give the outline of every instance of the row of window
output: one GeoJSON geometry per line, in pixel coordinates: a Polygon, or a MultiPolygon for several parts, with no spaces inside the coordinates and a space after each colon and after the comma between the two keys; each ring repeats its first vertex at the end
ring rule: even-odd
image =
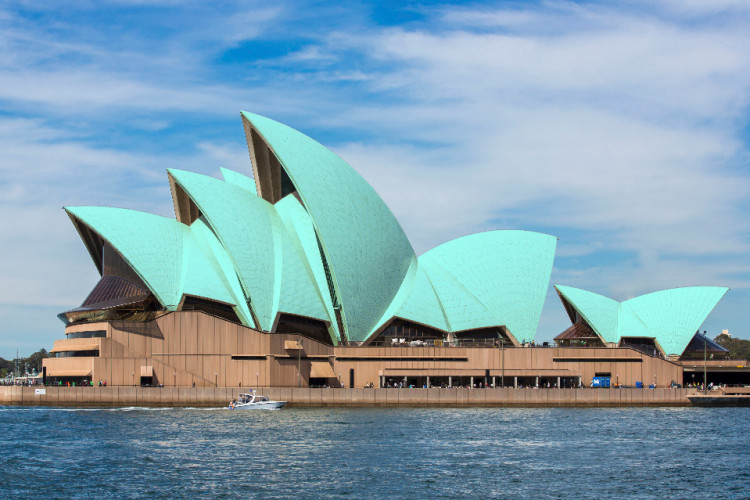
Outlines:
{"type": "Polygon", "coordinates": [[[67,339],[95,338],[106,338],[106,330],[96,330],[94,331],[72,332],[66,334],[67,339]]]}

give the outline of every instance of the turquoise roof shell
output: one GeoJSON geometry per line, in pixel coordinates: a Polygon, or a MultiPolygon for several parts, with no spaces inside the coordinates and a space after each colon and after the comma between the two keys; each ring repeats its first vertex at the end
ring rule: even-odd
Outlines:
{"type": "Polygon", "coordinates": [[[281,257],[281,248],[278,236],[274,237],[274,226],[279,224],[273,205],[245,190],[236,186],[208,176],[169,168],[168,173],[196,204],[219,239],[232,260],[245,293],[251,302],[250,308],[255,314],[261,329],[270,331],[274,323],[275,295],[274,290],[280,287],[281,279],[281,270],[276,265],[276,259],[281,257]]]}
{"type": "Polygon", "coordinates": [[[595,293],[567,286],[558,285],[554,287],[576,310],[586,321],[597,334],[601,337],[604,342],[619,342],[618,326],[619,304],[617,301],[595,293]]]}
{"type": "MultiPolygon", "coordinates": [[[[553,236],[528,231],[504,230],[473,234],[442,244],[419,257],[414,276],[407,284],[408,289],[399,308],[392,315],[452,333],[502,325],[517,342],[532,341],[536,332],[550,279],[557,239],[553,236]]],[[[380,325],[387,324],[391,317],[383,317],[380,325]]]]}
{"type": "Polygon", "coordinates": [[[199,220],[189,227],[174,220],[146,213],[126,209],[103,207],[70,207],[65,209],[70,216],[91,229],[116,250],[149,288],[163,306],[171,310],[177,309],[184,295],[191,295],[219,301],[235,306],[235,311],[242,322],[248,326],[255,327],[246,305],[237,300],[237,293],[241,292],[238,281],[228,268],[226,255],[210,230],[199,220]]]}
{"type": "Polygon", "coordinates": [[[313,279],[317,297],[323,305],[330,323],[329,328],[332,340],[336,344],[342,339],[337,325],[334,307],[328,285],[325,271],[320,254],[320,251],[311,218],[299,202],[294,196],[287,196],[275,205],[277,211],[286,228],[289,235],[300,254],[304,256],[313,279]]]}
{"type": "Polygon", "coordinates": [[[503,325],[518,342],[531,341],[535,335],[549,284],[557,241],[557,237],[528,231],[505,230],[485,232],[462,237],[439,246],[419,257],[419,263],[428,266],[427,272],[434,283],[441,272],[456,281],[461,286],[437,288],[438,295],[446,308],[446,313],[453,331],[503,325]],[[470,308],[467,315],[461,308],[447,307],[448,301],[456,301],[470,308]]]}
{"type": "Polygon", "coordinates": [[[125,209],[105,207],[67,207],[66,212],[90,228],[116,249],[151,290],[162,305],[171,309],[176,309],[181,300],[181,279],[182,275],[184,242],[188,228],[175,220],[147,213],[125,209]]]}
{"type": "Polygon", "coordinates": [[[624,337],[638,337],[653,338],[665,355],[681,355],[695,334],[708,316],[729,289],[725,287],[700,286],[677,288],[654,292],[630,299],[621,303],[600,295],[571,287],[556,285],[555,287],[562,299],[573,307],[577,312],[605,342],[618,343],[624,337]]]}
{"type": "MultiPolygon", "coordinates": [[[[712,311],[728,291],[728,287],[715,287],[703,286],[678,288],[654,292],[625,301],[622,305],[624,309],[632,311],[654,335],[657,341],[666,354],[681,354],[687,345],[712,311]]],[[[621,336],[626,333],[622,331],[621,336]]]]}
{"type": "Polygon", "coordinates": [[[208,176],[172,169],[167,172],[195,203],[232,259],[246,296],[261,328],[268,331],[272,331],[280,312],[286,312],[330,322],[330,318],[320,297],[312,272],[301,247],[295,244],[273,205],[247,190],[208,176]]]}
{"type": "Polygon", "coordinates": [[[243,111],[242,116],[256,129],[274,153],[296,188],[303,205],[310,215],[330,270],[335,293],[340,303],[345,336],[351,341],[364,341],[392,302],[402,283],[411,262],[415,257],[412,247],[395,217],[370,185],[342,159],[330,150],[302,133],[273,120],[243,111]]]}

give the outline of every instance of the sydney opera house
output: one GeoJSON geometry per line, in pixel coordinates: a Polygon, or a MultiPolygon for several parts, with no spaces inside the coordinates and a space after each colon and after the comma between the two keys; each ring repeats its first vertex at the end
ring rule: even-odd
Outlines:
{"type": "MultiPolygon", "coordinates": [[[[556,338],[556,347],[534,345],[534,340],[551,275],[557,239],[551,235],[515,230],[498,230],[461,237],[417,256],[395,217],[370,185],[340,157],[304,134],[267,118],[242,112],[253,177],[222,168],[222,179],[179,170],[167,170],[174,207],[175,219],[113,207],[65,207],[101,277],[81,305],[58,315],[65,325],[65,339],[57,341],[44,365],[45,376],[54,382],[105,380],[111,385],[159,384],[181,386],[384,386],[395,384],[422,386],[573,386],[590,383],[594,376],[611,376],[623,384],[683,382],[685,369],[682,362],[705,350],[706,339],[695,333],[728,289],[715,287],[694,287],[657,292],[620,303],[594,293],[563,286],[555,287],[573,325],[556,338]]],[[[721,356],[721,347],[711,344],[710,352],[721,356]]]]}

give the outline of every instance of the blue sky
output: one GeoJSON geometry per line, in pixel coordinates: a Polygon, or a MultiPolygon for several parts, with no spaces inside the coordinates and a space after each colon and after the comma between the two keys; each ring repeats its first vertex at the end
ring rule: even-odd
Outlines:
{"type": "MultiPolygon", "coordinates": [[[[750,3],[744,0],[623,2],[344,2],[139,2],[0,2],[0,251],[0,356],[27,355],[63,336],[63,326],[55,314],[80,304],[97,280],[96,272],[62,205],[109,205],[173,216],[166,167],[217,175],[219,166],[251,172],[238,111],[261,113],[305,132],[339,153],[377,189],[400,221],[418,254],[460,235],[491,229],[531,229],[560,237],[552,283],[577,286],[621,300],[659,289],[691,285],[724,285],[733,288],[703,326],[713,335],[727,327],[735,336],[750,338],[746,325],[750,295],[750,123],[750,3]]],[[[570,325],[559,301],[551,288],[536,339],[548,340],[570,325]]]]}

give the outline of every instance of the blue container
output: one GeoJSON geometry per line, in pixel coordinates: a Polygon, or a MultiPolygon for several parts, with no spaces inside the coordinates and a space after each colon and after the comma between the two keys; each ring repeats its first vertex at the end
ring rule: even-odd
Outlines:
{"type": "Polygon", "coordinates": [[[643,382],[637,381],[636,382],[636,388],[641,388],[642,390],[643,386],[643,382]]]}
{"type": "Polygon", "coordinates": [[[592,387],[597,388],[609,388],[610,386],[610,377],[593,377],[592,382],[592,387]]]}

